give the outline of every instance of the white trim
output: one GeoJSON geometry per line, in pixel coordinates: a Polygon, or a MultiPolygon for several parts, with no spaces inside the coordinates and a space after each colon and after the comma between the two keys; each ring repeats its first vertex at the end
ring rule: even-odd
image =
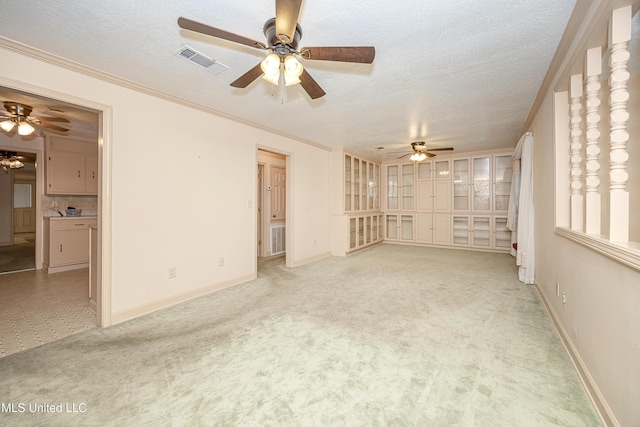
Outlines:
{"type": "Polygon", "coordinates": [[[546,298],[538,284],[534,282],[534,288],[540,298],[553,326],[570,358],[570,359],[576,370],[580,379],[602,422],[606,426],[620,427],[620,425],[616,419],[614,414],[598,387],[596,383],[569,337],[560,320],[546,298]]]}
{"type": "Polygon", "coordinates": [[[221,290],[248,282],[257,278],[256,273],[239,277],[232,280],[223,282],[206,287],[181,294],[158,300],[147,303],[115,313],[110,317],[113,325],[137,318],[157,311],[163,309],[195,299],[221,290]]]}
{"type": "Polygon", "coordinates": [[[287,264],[287,267],[292,268],[297,267],[313,262],[332,256],[331,252],[330,251],[328,252],[322,253],[318,255],[296,261],[291,263],[291,265],[287,264]]]}
{"type": "Polygon", "coordinates": [[[555,227],[555,233],[569,239],[589,248],[630,267],[640,271],[640,244],[632,242],[627,243],[619,242],[612,242],[604,236],[596,235],[588,235],[584,233],[575,231],[564,227],[555,227]]]}

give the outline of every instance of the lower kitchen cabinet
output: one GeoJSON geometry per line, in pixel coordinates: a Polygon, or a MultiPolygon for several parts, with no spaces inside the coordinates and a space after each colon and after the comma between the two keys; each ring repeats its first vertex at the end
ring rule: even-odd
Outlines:
{"type": "Polygon", "coordinates": [[[89,265],[89,225],[97,225],[97,219],[94,217],[52,217],[50,218],[45,218],[44,227],[44,258],[43,267],[46,272],[51,273],[81,268],[87,268],[89,265]]]}

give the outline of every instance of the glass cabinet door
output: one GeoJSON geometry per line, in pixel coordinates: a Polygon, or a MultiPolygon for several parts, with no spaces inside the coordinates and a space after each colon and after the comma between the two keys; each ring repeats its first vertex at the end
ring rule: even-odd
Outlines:
{"type": "Polygon", "coordinates": [[[452,243],[458,245],[469,245],[469,216],[454,216],[452,222],[453,220],[453,239],[452,243]]]}
{"type": "Polygon", "coordinates": [[[469,205],[469,159],[455,159],[453,162],[453,211],[468,211],[470,206],[469,205]]]}
{"type": "Polygon", "coordinates": [[[398,238],[398,216],[396,215],[387,215],[386,218],[386,222],[385,226],[386,230],[386,238],[389,239],[394,239],[394,240],[398,238]]]}
{"type": "Polygon", "coordinates": [[[376,242],[379,238],[379,225],[378,220],[379,222],[379,216],[377,215],[373,215],[371,221],[372,221],[371,228],[371,238],[372,242],[376,242]]]}
{"type": "Polygon", "coordinates": [[[353,210],[360,210],[360,184],[361,180],[360,175],[361,175],[360,160],[354,157],[353,162],[353,210]]]}
{"type": "Polygon", "coordinates": [[[506,249],[511,247],[511,231],[507,229],[507,217],[494,217],[494,247],[499,248],[504,248],[506,249]]]}
{"type": "Polygon", "coordinates": [[[414,209],[414,167],[413,163],[408,165],[402,165],[402,209],[409,210],[414,209]]]}
{"type": "Polygon", "coordinates": [[[423,180],[431,180],[432,178],[432,162],[430,161],[426,161],[418,163],[418,175],[417,179],[422,181],[423,180]]]}
{"type": "Polygon", "coordinates": [[[398,210],[398,186],[399,182],[398,177],[398,171],[399,167],[396,165],[387,166],[387,208],[390,210],[398,210]]]}
{"type": "Polygon", "coordinates": [[[450,161],[448,160],[442,160],[438,161],[435,161],[435,179],[450,179],[450,161]]]}
{"type": "Polygon", "coordinates": [[[474,211],[489,211],[491,208],[490,199],[491,201],[490,170],[490,158],[488,157],[473,158],[473,203],[472,207],[474,211]]]}
{"type": "Polygon", "coordinates": [[[491,243],[491,232],[490,225],[491,225],[489,217],[473,217],[473,246],[485,247],[489,247],[491,243]]]}
{"type": "Polygon", "coordinates": [[[367,210],[374,210],[374,166],[372,163],[368,163],[367,174],[368,179],[367,184],[367,210]]]}
{"type": "Polygon", "coordinates": [[[349,223],[349,248],[352,249],[356,248],[357,242],[357,218],[350,218],[349,223]]]}
{"type": "Polygon", "coordinates": [[[512,156],[508,155],[496,155],[494,158],[494,211],[507,211],[508,209],[512,177],[512,156]]]}
{"type": "Polygon", "coordinates": [[[374,163],[373,174],[373,198],[374,196],[373,205],[373,210],[380,210],[379,192],[380,172],[380,166],[374,163]]]}
{"type": "Polygon", "coordinates": [[[407,240],[411,241],[414,240],[413,233],[413,215],[402,215],[401,218],[401,226],[400,224],[401,238],[403,240],[407,240]]]}
{"type": "Polygon", "coordinates": [[[369,179],[368,174],[368,162],[363,160],[361,163],[361,186],[360,195],[361,199],[360,204],[361,210],[365,210],[368,209],[367,199],[368,197],[368,189],[367,191],[369,179]]]}
{"type": "Polygon", "coordinates": [[[352,157],[349,155],[345,155],[345,211],[351,211],[352,209],[352,157]]]}
{"type": "Polygon", "coordinates": [[[362,217],[361,217],[359,218],[358,219],[358,246],[362,246],[364,245],[366,236],[365,221],[366,218],[362,217]]]}

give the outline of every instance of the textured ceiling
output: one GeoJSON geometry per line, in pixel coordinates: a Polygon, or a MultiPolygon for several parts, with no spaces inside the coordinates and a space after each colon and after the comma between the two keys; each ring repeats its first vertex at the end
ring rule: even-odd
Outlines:
{"type": "Polygon", "coordinates": [[[129,0],[72,0],[13,2],[3,1],[0,16],[0,35],[88,66],[292,136],[329,147],[346,146],[377,159],[395,158],[415,140],[426,140],[430,147],[454,146],[458,153],[515,146],[576,0],[420,0],[349,2],[334,0],[304,0],[299,21],[303,32],[300,46],[376,46],[376,58],[372,65],[302,60],[304,67],[328,94],[312,101],[299,85],[280,90],[259,78],[243,90],[228,85],[263,59],[265,52],[179,29],[176,21],[179,15],[263,42],[263,23],[275,14],[274,0],[156,1],[153,5],[129,0]],[[217,76],[173,55],[184,43],[230,68],[217,76]]]}

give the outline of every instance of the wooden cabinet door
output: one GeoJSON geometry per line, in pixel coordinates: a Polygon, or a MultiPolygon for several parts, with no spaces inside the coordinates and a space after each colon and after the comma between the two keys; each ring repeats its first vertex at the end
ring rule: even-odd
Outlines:
{"type": "Polygon", "coordinates": [[[434,212],[447,212],[451,211],[451,180],[441,180],[439,181],[435,181],[434,208],[434,212]]]}
{"type": "Polygon", "coordinates": [[[87,156],[85,159],[85,176],[86,180],[85,185],[85,190],[88,195],[97,195],[98,189],[98,156],[87,156]]]}
{"type": "Polygon", "coordinates": [[[425,213],[417,213],[416,216],[416,242],[425,243],[429,244],[433,243],[433,224],[432,226],[433,215],[425,213]]]}
{"type": "Polygon", "coordinates": [[[433,243],[443,245],[449,245],[451,240],[451,216],[448,214],[433,214],[433,243]]]}
{"type": "Polygon", "coordinates": [[[51,194],[84,194],[86,189],[84,176],[85,170],[85,156],[82,154],[62,152],[52,152],[48,154],[46,167],[47,183],[46,193],[51,194]]]}
{"type": "Polygon", "coordinates": [[[56,230],[51,233],[50,262],[50,266],[55,267],[55,266],[85,263],[89,261],[89,232],[86,226],[75,230],[56,230]]]}

